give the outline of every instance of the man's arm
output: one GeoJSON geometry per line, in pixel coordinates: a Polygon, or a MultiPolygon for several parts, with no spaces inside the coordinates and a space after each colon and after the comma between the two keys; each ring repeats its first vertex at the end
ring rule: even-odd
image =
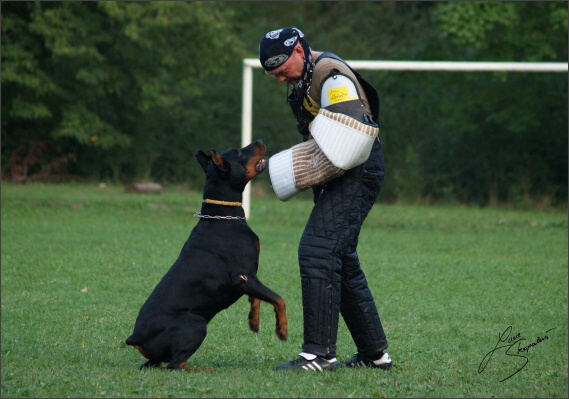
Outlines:
{"type": "Polygon", "coordinates": [[[286,201],[303,189],[324,183],[365,162],[368,158],[375,138],[379,131],[379,127],[368,114],[352,73],[346,75],[334,68],[323,81],[320,92],[321,108],[310,126],[311,137],[315,140],[309,140],[277,154],[269,159],[269,172],[272,185],[279,199],[286,201]]]}

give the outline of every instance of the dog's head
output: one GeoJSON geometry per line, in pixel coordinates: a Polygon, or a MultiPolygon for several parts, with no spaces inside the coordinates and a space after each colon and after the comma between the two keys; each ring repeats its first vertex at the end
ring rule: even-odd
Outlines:
{"type": "Polygon", "coordinates": [[[199,163],[202,167],[207,177],[206,184],[210,181],[219,184],[220,180],[228,182],[233,191],[242,192],[248,182],[261,173],[267,168],[267,161],[264,157],[266,148],[262,140],[258,140],[241,149],[231,148],[224,151],[220,154],[213,149],[209,149],[210,156],[201,150],[197,151],[195,155],[199,163]]]}

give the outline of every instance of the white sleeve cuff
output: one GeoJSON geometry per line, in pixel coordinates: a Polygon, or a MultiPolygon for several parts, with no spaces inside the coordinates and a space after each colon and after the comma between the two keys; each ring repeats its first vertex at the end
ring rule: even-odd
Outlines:
{"type": "Polygon", "coordinates": [[[273,155],[269,160],[269,175],[273,189],[278,198],[282,201],[286,201],[301,191],[296,188],[293,168],[292,155],[292,149],[288,149],[273,155]]]}

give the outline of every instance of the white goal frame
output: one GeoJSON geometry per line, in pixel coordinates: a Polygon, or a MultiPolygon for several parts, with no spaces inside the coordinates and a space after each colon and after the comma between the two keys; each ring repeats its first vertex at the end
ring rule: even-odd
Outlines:
{"type": "MultiPolygon", "coordinates": [[[[568,63],[516,62],[452,62],[430,61],[381,61],[345,60],[349,65],[356,70],[397,70],[420,71],[497,71],[520,72],[569,72],[568,63]]],[[[243,63],[242,110],[241,143],[243,147],[252,142],[252,103],[253,81],[252,68],[261,68],[259,60],[255,58],[244,58],[243,63]]],[[[251,184],[247,184],[243,196],[243,206],[247,219],[250,215],[251,184]]]]}

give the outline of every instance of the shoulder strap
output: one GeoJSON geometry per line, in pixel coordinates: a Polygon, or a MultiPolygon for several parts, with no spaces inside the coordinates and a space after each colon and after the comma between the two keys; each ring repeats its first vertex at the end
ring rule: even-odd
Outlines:
{"type": "Polygon", "coordinates": [[[341,58],[331,52],[325,51],[315,62],[316,65],[322,58],[332,58],[342,62],[347,65],[354,74],[363,88],[367,98],[370,108],[372,112],[372,118],[379,126],[380,104],[380,100],[379,95],[377,91],[374,86],[362,77],[358,72],[353,69],[341,58]]]}

